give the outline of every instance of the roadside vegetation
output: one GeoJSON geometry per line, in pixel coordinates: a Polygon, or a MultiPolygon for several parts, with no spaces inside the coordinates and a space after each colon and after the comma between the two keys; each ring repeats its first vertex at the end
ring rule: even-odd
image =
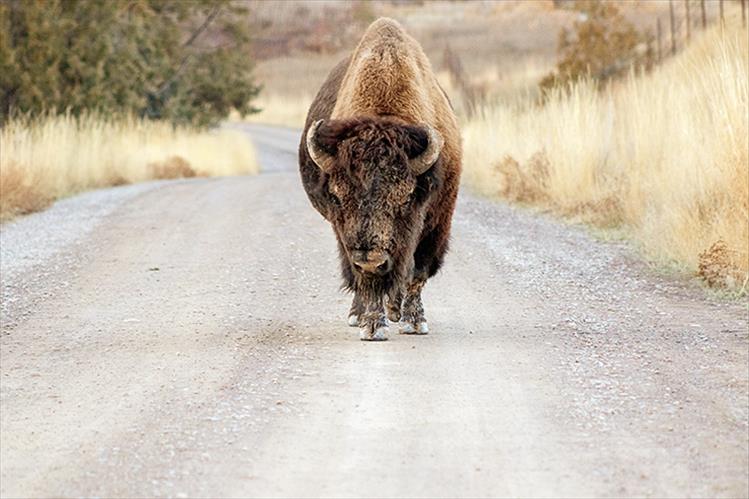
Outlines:
{"type": "Polygon", "coordinates": [[[259,169],[252,144],[239,132],[224,129],[212,130],[201,130],[186,126],[174,126],[170,123],[136,118],[103,118],[94,114],[84,114],[77,117],[68,114],[43,117],[14,119],[5,124],[0,133],[0,221],[43,209],[56,199],[86,190],[157,179],[248,174],[256,173],[259,169]]]}
{"type": "Polygon", "coordinates": [[[258,168],[251,145],[242,134],[214,128],[232,113],[244,116],[256,111],[252,103],[261,88],[255,84],[252,60],[248,55],[250,39],[246,5],[228,0],[128,0],[105,2],[90,0],[2,0],[0,4],[0,220],[42,209],[55,199],[88,189],[159,178],[255,173],[258,168]]]}
{"type": "Polygon", "coordinates": [[[552,88],[542,106],[532,103],[509,105],[487,105],[464,125],[466,181],[484,193],[522,203],[542,206],[560,214],[607,228],[622,228],[650,258],[698,273],[712,286],[746,291],[749,262],[749,205],[748,100],[749,46],[746,30],[738,26],[722,28],[715,26],[674,58],[646,74],[633,74],[601,91],[591,79],[583,79],[564,87],[552,88]]]}

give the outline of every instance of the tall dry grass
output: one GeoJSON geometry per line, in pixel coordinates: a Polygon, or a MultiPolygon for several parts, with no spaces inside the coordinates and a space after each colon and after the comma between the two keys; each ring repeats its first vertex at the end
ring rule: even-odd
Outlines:
{"type": "Polygon", "coordinates": [[[745,30],[735,26],[723,29],[716,27],[698,37],[685,51],[647,75],[631,75],[626,81],[599,93],[590,82],[579,83],[566,90],[555,90],[543,107],[525,104],[489,106],[464,126],[465,181],[486,194],[503,196],[512,200],[536,204],[604,226],[624,226],[646,254],[657,261],[674,263],[701,274],[710,284],[745,290],[749,268],[749,97],[749,41],[745,30]]]}
{"type": "Polygon", "coordinates": [[[87,115],[77,118],[67,115],[58,115],[35,120],[21,119],[12,120],[0,130],[0,219],[7,219],[19,214],[40,210],[56,199],[88,189],[138,182],[151,179],[199,176],[217,176],[256,173],[259,169],[254,150],[248,139],[239,132],[227,130],[203,131],[173,126],[167,123],[128,118],[120,119],[103,119],[94,115],[87,115]]]}

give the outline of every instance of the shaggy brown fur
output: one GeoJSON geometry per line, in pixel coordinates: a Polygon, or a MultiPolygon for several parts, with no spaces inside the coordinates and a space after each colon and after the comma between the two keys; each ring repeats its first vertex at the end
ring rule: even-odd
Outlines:
{"type": "Polygon", "coordinates": [[[402,307],[407,332],[425,321],[420,295],[424,282],[438,271],[447,250],[452,215],[457,194],[461,165],[461,144],[457,121],[445,94],[441,89],[419,44],[394,20],[381,18],[368,28],[352,55],[334,68],[318,93],[309,111],[299,151],[300,171],[304,187],[314,207],[332,224],[338,240],[345,287],[356,293],[351,313],[359,318],[364,337],[384,322],[384,301],[391,320],[397,320],[402,307]],[[426,126],[435,128],[445,141],[439,157],[431,168],[419,176],[409,169],[409,161],[423,153],[430,141],[426,126]],[[354,250],[389,254],[392,258],[392,270],[383,276],[358,271],[351,258],[354,250]],[[307,130],[318,120],[323,120],[315,134],[315,146],[331,158],[330,165],[323,170],[311,159],[306,142],[307,130]]]}

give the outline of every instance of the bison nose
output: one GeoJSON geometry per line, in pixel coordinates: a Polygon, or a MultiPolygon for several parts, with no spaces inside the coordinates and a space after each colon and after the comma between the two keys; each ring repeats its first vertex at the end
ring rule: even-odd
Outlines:
{"type": "Polygon", "coordinates": [[[390,256],[387,252],[375,250],[370,251],[360,250],[353,250],[351,254],[353,265],[358,271],[363,272],[380,275],[384,275],[388,273],[392,270],[392,260],[390,256]]]}

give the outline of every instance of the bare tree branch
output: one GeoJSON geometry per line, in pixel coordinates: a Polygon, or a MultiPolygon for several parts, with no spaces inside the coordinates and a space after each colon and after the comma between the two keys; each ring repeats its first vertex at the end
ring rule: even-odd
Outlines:
{"type": "MultiPolygon", "coordinates": [[[[217,5],[209,14],[204,21],[181,46],[184,48],[190,47],[195,41],[208,27],[221,11],[221,6],[217,5]]],[[[187,53],[181,61],[177,69],[167,81],[160,85],[156,92],[156,96],[160,96],[180,77],[183,70],[184,70],[192,56],[192,53],[187,53]]]]}
{"type": "Polygon", "coordinates": [[[183,47],[187,47],[191,46],[194,41],[203,33],[215,18],[220,12],[222,7],[219,5],[217,5],[206,18],[203,23],[186,41],[183,45],[183,47]]]}

